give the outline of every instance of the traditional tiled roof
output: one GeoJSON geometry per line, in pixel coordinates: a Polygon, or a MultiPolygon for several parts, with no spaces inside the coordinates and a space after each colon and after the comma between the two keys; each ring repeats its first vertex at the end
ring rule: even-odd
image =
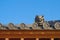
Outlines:
{"type": "Polygon", "coordinates": [[[47,29],[52,30],[56,30],[60,29],[60,22],[56,22],[55,24],[54,22],[54,26],[50,25],[50,26],[45,24],[42,26],[38,26],[35,24],[36,25],[32,24],[26,24],[22,23],[17,25],[12,24],[14,23],[10,23],[7,25],[2,25],[0,22],[0,30],[46,30],[47,29]],[[33,27],[33,25],[34,25],[34,26],[33,27]]]}
{"type": "MultiPolygon", "coordinates": [[[[0,30],[47,30],[48,29],[48,30],[60,30],[60,20],[55,20],[55,21],[42,21],[42,22],[40,21],[40,19],[38,21],[37,20],[35,20],[36,22],[32,24],[24,24],[25,23],[17,24],[17,25],[15,25],[13,23],[9,23],[8,25],[3,25],[0,23],[0,30]],[[40,24],[41,23],[41,25],[40,24]]],[[[41,18],[41,17],[40,17],[41,18]]]]}

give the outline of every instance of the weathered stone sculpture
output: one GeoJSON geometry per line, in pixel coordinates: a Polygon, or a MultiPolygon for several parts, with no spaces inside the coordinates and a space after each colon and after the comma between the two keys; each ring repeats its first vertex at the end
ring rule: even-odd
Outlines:
{"type": "Polygon", "coordinates": [[[57,29],[60,29],[60,22],[56,22],[54,26],[56,30],[57,29]]]}
{"type": "Polygon", "coordinates": [[[44,21],[44,16],[38,16],[38,14],[35,18],[35,23],[39,24],[38,25],[38,26],[42,26],[44,21]]]}

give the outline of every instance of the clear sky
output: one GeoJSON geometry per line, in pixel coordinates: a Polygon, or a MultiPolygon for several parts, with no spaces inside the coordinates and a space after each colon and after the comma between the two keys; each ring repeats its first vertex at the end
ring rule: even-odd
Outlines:
{"type": "Polygon", "coordinates": [[[34,22],[34,19],[36,15],[44,15],[45,20],[60,20],[60,0],[0,0],[0,22],[3,24],[9,24],[7,23],[11,22],[15,24],[19,24],[23,22],[27,24],[30,24],[34,22]]]}

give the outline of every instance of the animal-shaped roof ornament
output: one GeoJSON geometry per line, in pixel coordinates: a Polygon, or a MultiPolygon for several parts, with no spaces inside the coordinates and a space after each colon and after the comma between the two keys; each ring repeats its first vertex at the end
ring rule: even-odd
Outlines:
{"type": "Polygon", "coordinates": [[[44,16],[38,16],[38,14],[35,18],[35,23],[39,24],[38,25],[38,26],[42,26],[44,21],[44,16]]]}

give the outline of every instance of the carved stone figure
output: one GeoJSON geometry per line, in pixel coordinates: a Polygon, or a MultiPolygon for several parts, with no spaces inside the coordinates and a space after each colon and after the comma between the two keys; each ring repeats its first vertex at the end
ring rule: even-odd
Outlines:
{"type": "Polygon", "coordinates": [[[57,29],[60,29],[60,22],[56,22],[54,26],[56,30],[57,29]]]}
{"type": "Polygon", "coordinates": [[[35,18],[35,22],[39,25],[37,26],[42,26],[44,21],[44,16],[38,16],[38,14],[35,18]]]}

